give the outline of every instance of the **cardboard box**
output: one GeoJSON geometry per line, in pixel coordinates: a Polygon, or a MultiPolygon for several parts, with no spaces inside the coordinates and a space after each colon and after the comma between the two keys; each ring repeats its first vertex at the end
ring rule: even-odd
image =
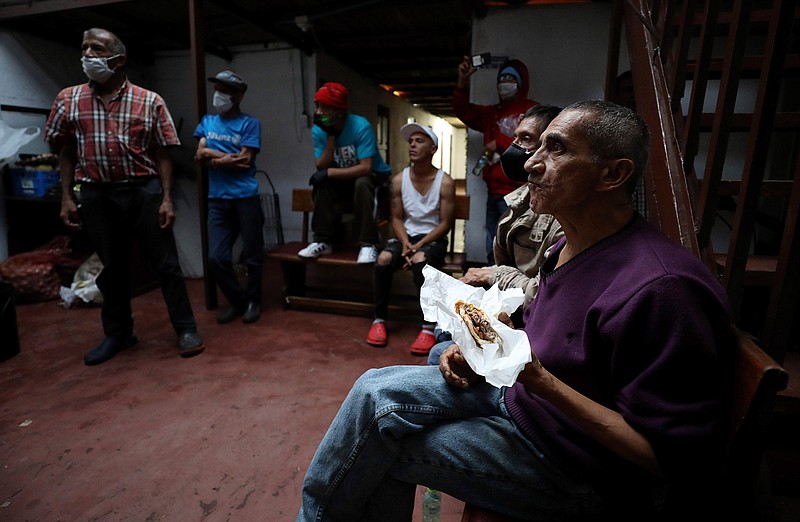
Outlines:
{"type": "Polygon", "coordinates": [[[23,168],[18,169],[11,169],[12,185],[12,193],[17,196],[36,197],[42,198],[51,187],[60,183],[60,173],[56,170],[38,170],[23,168]]]}

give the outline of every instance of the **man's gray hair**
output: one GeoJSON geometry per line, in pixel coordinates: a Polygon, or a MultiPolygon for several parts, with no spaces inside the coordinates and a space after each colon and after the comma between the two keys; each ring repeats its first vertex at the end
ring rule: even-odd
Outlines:
{"type": "Polygon", "coordinates": [[[642,177],[648,160],[650,148],[650,132],[645,122],[637,113],[630,109],[605,100],[592,100],[574,103],[564,108],[562,112],[575,111],[588,113],[594,116],[583,121],[581,130],[587,138],[595,160],[626,158],[634,161],[634,172],[626,187],[629,194],[633,194],[637,182],[642,177]]]}
{"type": "Polygon", "coordinates": [[[127,55],[126,45],[121,41],[119,37],[110,31],[100,28],[92,28],[85,31],[83,35],[84,37],[91,36],[97,38],[107,37],[109,40],[109,47],[111,52],[115,55],[127,55]]]}

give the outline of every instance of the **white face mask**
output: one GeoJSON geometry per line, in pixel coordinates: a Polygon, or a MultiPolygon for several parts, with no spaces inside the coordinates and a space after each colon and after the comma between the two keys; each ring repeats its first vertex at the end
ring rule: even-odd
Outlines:
{"type": "Polygon", "coordinates": [[[116,72],[108,66],[108,61],[118,57],[121,55],[115,55],[111,57],[82,57],[81,59],[83,71],[89,79],[99,83],[104,83],[116,72]]]}
{"type": "Polygon", "coordinates": [[[518,87],[516,83],[498,83],[498,91],[499,95],[502,100],[506,100],[515,97],[518,91],[518,87]]]}
{"type": "Polygon", "coordinates": [[[228,111],[232,108],[233,104],[232,100],[230,95],[223,93],[219,91],[215,91],[213,98],[213,106],[216,111],[220,113],[224,113],[228,111]]]}

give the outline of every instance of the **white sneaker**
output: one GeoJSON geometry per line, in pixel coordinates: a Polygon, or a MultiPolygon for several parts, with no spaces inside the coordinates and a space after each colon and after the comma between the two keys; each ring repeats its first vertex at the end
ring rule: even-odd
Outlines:
{"type": "Polygon", "coordinates": [[[371,245],[361,246],[358,256],[357,261],[358,264],[366,264],[375,263],[377,259],[378,255],[378,250],[373,246],[371,245]]]}
{"type": "Polygon", "coordinates": [[[297,255],[300,257],[310,259],[315,259],[322,255],[327,255],[332,253],[332,247],[328,243],[322,242],[312,242],[306,247],[299,251],[297,255]]]}

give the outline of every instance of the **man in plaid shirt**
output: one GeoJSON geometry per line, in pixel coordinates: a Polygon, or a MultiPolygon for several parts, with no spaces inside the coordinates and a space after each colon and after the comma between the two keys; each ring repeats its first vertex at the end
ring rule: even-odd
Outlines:
{"type": "Polygon", "coordinates": [[[190,357],[202,353],[204,346],[197,328],[179,261],[172,228],[175,218],[171,195],[172,181],[172,165],[167,147],[180,145],[171,116],[162,98],[157,94],[130,83],[125,73],[127,57],[125,46],[115,34],[103,29],[95,28],[85,31],[82,44],[82,67],[90,82],[62,90],[57,96],[47,121],[45,139],[56,150],[60,151],[59,167],[62,183],[61,219],[69,229],[85,228],[104,266],[96,281],[103,295],[101,316],[105,337],[100,345],[85,355],[84,362],[88,365],[100,364],[112,358],[120,351],[136,344],[131,308],[131,291],[133,248],[132,236],[136,237],[158,275],[171,322],[178,337],[178,347],[181,357],[190,357]]]}

